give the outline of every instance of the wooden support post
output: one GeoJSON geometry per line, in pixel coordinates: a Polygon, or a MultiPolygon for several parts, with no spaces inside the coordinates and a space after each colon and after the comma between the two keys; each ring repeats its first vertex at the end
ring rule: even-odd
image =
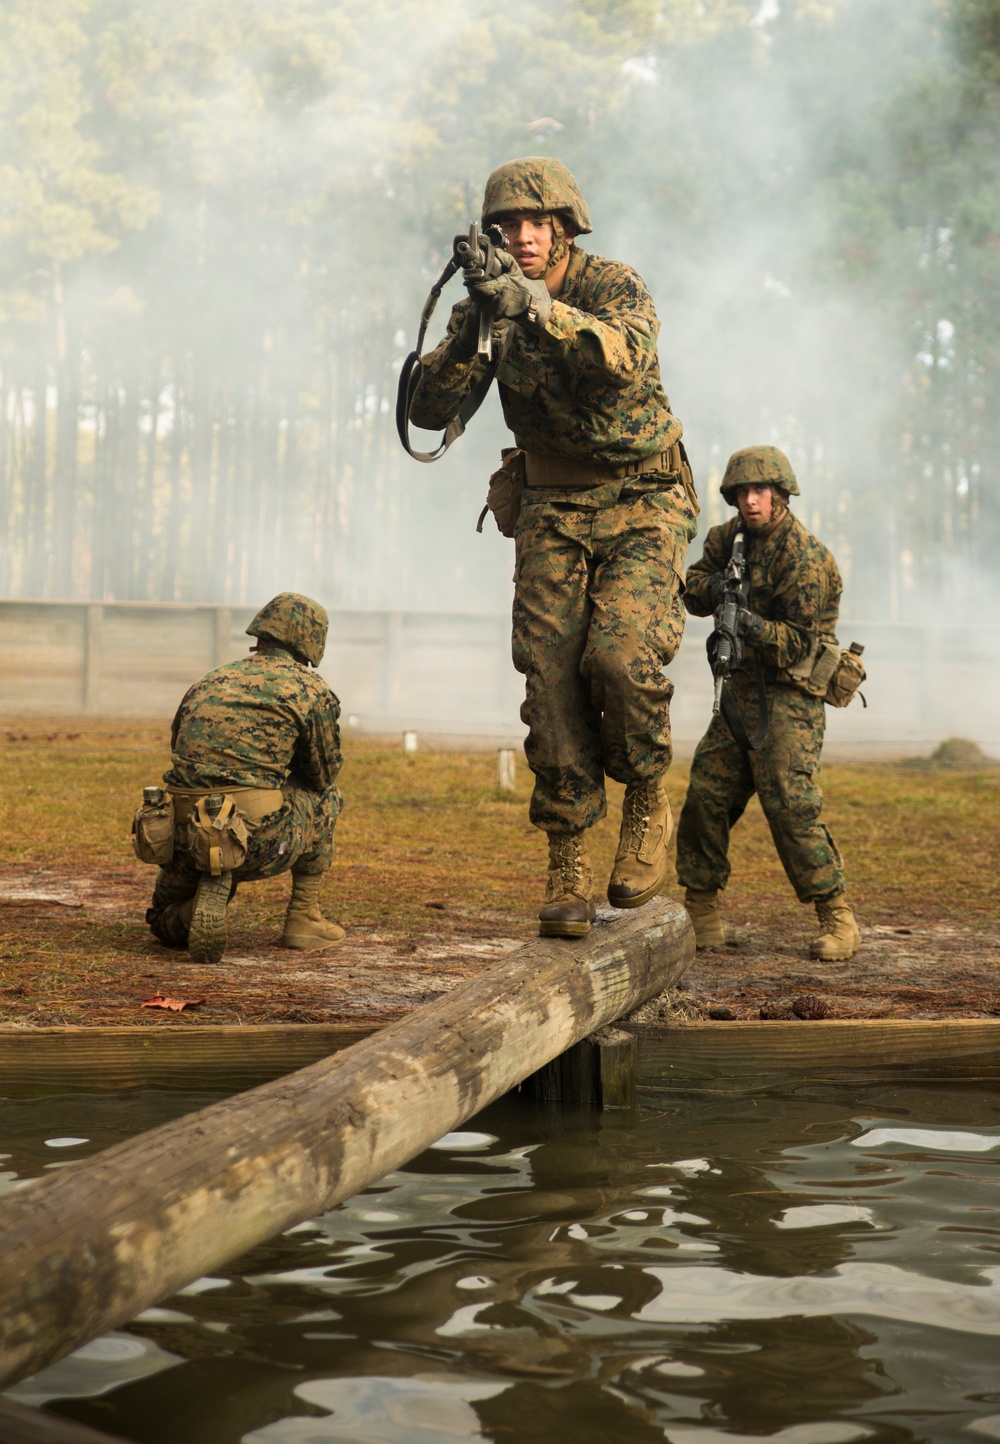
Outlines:
{"type": "Polygon", "coordinates": [[[0,1441],[4,1444],[126,1444],[120,1437],[96,1431],[90,1427],[48,1412],[21,1405],[10,1399],[0,1399],[0,1441]]]}
{"type": "Polygon", "coordinates": [[[634,1108],[636,1101],[637,1063],[637,1041],[635,1035],[621,1028],[605,1027],[592,1036],[591,1040],[597,1054],[602,1108],[634,1108]]]}
{"type": "Polygon", "coordinates": [[[519,1090],[522,1096],[545,1106],[601,1108],[634,1108],[636,1099],[637,1049],[635,1036],[625,1030],[607,1027],[602,1029],[577,1043],[525,1080],[519,1090]]]}
{"type": "Polygon", "coordinates": [[[103,652],[103,630],[104,608],[100,603],[90,603],[86,609],[86,616],[84,658],[84,712],[93,713],[100,711],[103,652]]]}
{"type": "Polygon", "coordinates": [[[407,1161],[578,1041],[678,982],[695,956],[693,930],[682,906],[659,898],[645,908],[597,924],[585,940],[541,939],[526,945],[492,969],[336,1056],[183,1118],[39,1179],[0,1200],[0,1388],[25,1377],[281,1231],[327,1210],[407,1161]]]}
{"type": "Polygon", "coordinates": [[[228,606],[221,605],[213,608],[213,666],[218,667],[233,660],[234,647],[232,637],[232,609],[228,606]]]}
{"type": "Polygon", "coordinates": [[[513,748],[501,748],[498,753],[498,777],[497,782],[498,790],[512,792],[516,791],[515,770],[515,754],[513,748]]]}

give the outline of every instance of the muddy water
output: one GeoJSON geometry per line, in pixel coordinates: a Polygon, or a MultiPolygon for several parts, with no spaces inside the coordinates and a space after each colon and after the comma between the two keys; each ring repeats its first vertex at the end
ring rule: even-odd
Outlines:
{"type": "MultiPolygon", "coordinates": [[[[360,1197],[264,1246],[15,1389],[15,1396],[137,1442],[189,1444],[446,1444],[456,1441],[707,1444],[765,1438],[788,1444],[838,1444],[845,1440],[1000,1440],[1000,1098],[985,1085],[785,1085],[753,1093],[647,1094],[635,1114],[546,1116],[514,1102],[496,1106],[360,1197]]],[[[148,1096],[0,1103],[0,1132],[7,1182],[60,1166],[210,1098],[148,1096]]]]}

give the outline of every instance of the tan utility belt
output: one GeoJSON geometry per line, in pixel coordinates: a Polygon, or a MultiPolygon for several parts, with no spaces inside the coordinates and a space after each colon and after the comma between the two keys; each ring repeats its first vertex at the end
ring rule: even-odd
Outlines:
{"type": "Polygon", "coordinates": [[[529,451],[524,452],[526,483],[529,487],[581,490],[598,486],[608,481],[617,480],[650,472],[663,472],[680,474],[686,462],[681,444],[677,442],[664,451],[627,463],[613,465],[529,451]]]}
{"type": "Polygon", "coordinates": [[[281,789],[274,788],[268,789],[219,785],[213,788],[193,789],[171,788],[167,789],[174,802],[175,821],[179,825],[185,824],[194,811],[200,798],[214,794],[232,796],[239,812],[252,821],[256,821],[281,808],[284,802],[284,796],[281,789]]]}

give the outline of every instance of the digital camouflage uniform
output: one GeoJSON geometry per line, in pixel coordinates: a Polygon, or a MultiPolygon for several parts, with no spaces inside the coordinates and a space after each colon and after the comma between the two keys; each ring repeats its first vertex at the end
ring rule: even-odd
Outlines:
{"type": "MultiPolygon", "coordinates": [[[[678,826],[677,869],[681,885],[699,892],[725,888],[730,872],[728,853],[730,830],[756,791],[783,866],[801,902],[813,901],[844,891],[841,857],[827,828],[820,820],[822,796],[818,778],[825,725],[824,701],[788,681],[786,670],[805,660],[817,642],[834,643],[842,582],[831,552],[788,511],[763,535],[748,531],[747,556],[751,581],[749,609],[767,620],[759,642],[747,642],[744,666],[731,678],[731,691],[749,734],[758,728],[755,656],[762,657],[771,723],[762,750],[744,752],[731,735],[722,715],[716,715],[698,746],[692,763],[689,789],[678,826]]],[[[710,579],[725,568],[740,521],[738,517],[708,531],[702,557],[688,569],[685,605],[694,616],[711,615],[710,579]]]]}
{"type": "MultiPolygon", "coordinates": [[[[637,471],[637,463],[670,451],[683,432],[662,388],[656,349],[658,322],[651,298],[638,274],[626,265],[587,254],[573,244],[564,284],[539,334],[511,322],[496,322],[492,337],[501,354],[497,376],[504,415],[518,448],[536,457],[568,463],[558,485],[532,485],[529,477],[517,525],[512,659],[527,681],[521,716],[529,730],[524,749],[535,779],[529,818],[551,836],[588,829],[606,813],[604,774],[626,784],[659,778],[671,764],[669,703],[674,687],[661,673],[676,653],[685,621],[681,597],[686,546],[696,530],[697,501],[676,470],[637,471]]],[[[416,425],[431,429],[446,426],[487,365],[457,343],[471,302],[463,300],[453,310],[444,341],[425,358],[409,416],[416,425]]]]}
{"type": "MultiPolygon", "coordinates": [[[[325,681],[311,670],[309,618],[299,619],[288,608],[301,600],[293,594],[283,594],[268,606],[281,612],[285,632],[292,641],[301,640],[305,658],[269,640],[267,649],[210,671],[187,691],[173,720],[171,735],[172,765],[163,778],[168,790],[240,788],[280,789],[285,799],[281,807],[251,824],[246,860],[232,872],[233,884],[291,871],[295,877],[320,876],[329,870],[333,858],[335,822],[343,804],[335,782],[342,763],[339,730],[339,701],[325,681]]],[[[188,929],[177,908],[195,895],[200,875],[182,846],[171,863],[160,869],[146,919],[155,934],[170,945],[186,946],[188,929]]],[[[256,623],[269,615],[266,607],[252,625],[251,635],[266,636],[256,623]]],[[[325,611],[322,638],[314,661],[321,659],[325,637],[325,611]]]]}

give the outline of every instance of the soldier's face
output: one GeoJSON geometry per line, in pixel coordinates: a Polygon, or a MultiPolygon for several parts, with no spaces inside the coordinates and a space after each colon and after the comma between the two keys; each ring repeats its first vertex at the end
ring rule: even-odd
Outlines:
{"type": "Polygon", "coordinates": [[[551,253],[554,239],[550,215],[542,212],[517,211],[505,213],[497,222],[504,236],[505,247],[517,262],[523,274],[532,279],[537,279],[543,275],[551,253]]]}
{"type": "Polygon", "coordinates": [[[737,507],[744,522],[750,530],[758,529],[768,524],[772,516],[774,495],[770,484],[743,484],[736,489],[737,507]]]}

